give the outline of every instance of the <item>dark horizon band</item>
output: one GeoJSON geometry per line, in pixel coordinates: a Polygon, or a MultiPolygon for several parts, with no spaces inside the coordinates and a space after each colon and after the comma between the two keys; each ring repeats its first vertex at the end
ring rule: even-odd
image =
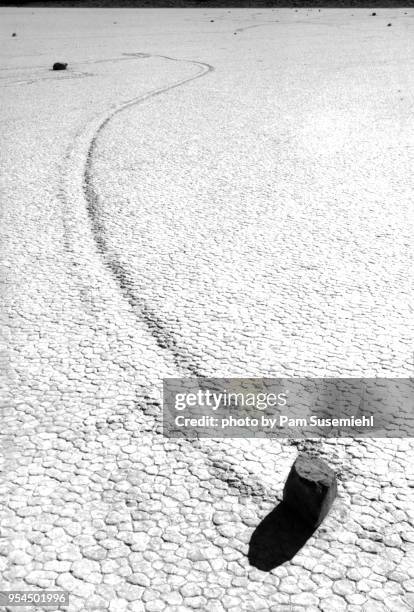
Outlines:
{"type": "Polygon", "coordinates": [[[316,8],[335,8],[352,9],[363,8],[370,9],[389,8],[410,8],[414,6],[414,0],[334,0],[203,0],[84,0],[63,0],[37,1],[24,0],[17,2],[0,1],[0,7],[23,7],[88,8],[235,8],[293,8],[298,9],[303,8],[307,9],[316,8]]]}

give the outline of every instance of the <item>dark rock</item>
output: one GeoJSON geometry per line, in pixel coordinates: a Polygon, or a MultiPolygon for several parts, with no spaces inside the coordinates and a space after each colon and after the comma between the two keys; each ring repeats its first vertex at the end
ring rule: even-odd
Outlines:
{"type": "Polygon", "coordinates": [[[388,22],[387,27],[391,27],[392,25],[393,24],[389,23],[388,22]]]}
{"type": "Polygon", "coordinates": [[[376,16],[376,12],[374,12],[370,15],[372,16],[376,16]]]}
{"type": "Polygon", "coordinates": [[[214,20],[210,20],[211,23],[214,23],[214,20]]]}
{"type": "Polygon", "coordinates": [[[68,65],[67,63],[57,62],[56,61],[53,65],[53,69],[54,71],[61,70],[66,70],[68,65]]]}
{"type": "Polygon", "coordinates": [[[282,501],[271,513],[266,516],[254,531],[249,544],[248,555],[249,564],[263,571],[270,571],[286,562],[291,560],[304,545],[314,533],[315,529],[304,522],[300,516],[291,511],[290,507],[282,501]]]}
{"type": "Polygon", "coordinates": [[[12,34],[12,37],[16,37],[17,35],[14,31],[12,34]]]}
{"type": "Polygon", "coordinates": [[[337,485],[335,472],[321,459],[305,454],[300,454],[297,458],[292,467],[288,476],[283,493],[283,502],[306,523],[314,528],[318,527],[322,522],[328,513],[337,494],[337,485]]]}

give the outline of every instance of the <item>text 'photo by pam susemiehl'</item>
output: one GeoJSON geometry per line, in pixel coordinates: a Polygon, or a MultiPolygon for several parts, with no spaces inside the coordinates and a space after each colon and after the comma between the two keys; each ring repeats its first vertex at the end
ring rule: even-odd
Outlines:
{"type": "Polygon", "coordinates": [[[346,378],[268,378],[258,379],[169,378],[164,380],[163,391],[163,434],[168,437],[307,437],[381,437],[412,436],[414,432],[414,385],[412,379],[346,378]]]}

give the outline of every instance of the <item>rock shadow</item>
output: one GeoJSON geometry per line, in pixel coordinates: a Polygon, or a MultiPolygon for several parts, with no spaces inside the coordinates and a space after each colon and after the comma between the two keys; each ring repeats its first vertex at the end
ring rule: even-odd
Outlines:
{"type": "Polygon", "coordinates": [[[270,571],[287,561],[291,560],[318,528],[305,523],[302,518],[292,511],[292,508],[282,501],[272,512],[268,514],[258,526],[253,533],[249,544],[248,559],[251,565],[263,571],[270,571]]]}

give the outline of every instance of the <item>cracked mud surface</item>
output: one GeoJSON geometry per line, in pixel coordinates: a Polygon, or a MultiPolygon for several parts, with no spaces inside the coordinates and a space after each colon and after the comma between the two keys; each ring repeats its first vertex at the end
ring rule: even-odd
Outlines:
{"type": "Polygon", "coordinates": [[[247,552],[252,532],[280,500],[284,482],[299,447],[312,448],[313,443],[284,440],[168,440],[159,433],[161,380],[167,376],[411,376],[413,366],[411,169],[412,165],[412,11],[387,10],[370,20],[368,9],[353,21],[347,11],[168,11],[90,11],[70,11],[2,9],[1,45],[6,59],[0,73],[4,109],[0,126],[4,151],[2,163],[2,294],[5,307],[3,374],[0,567],[2,589],[57,588],[71,591],[70,611],[289,610],[409,611],[414,608],[413,445],[410,439],[325,440],[315,450],[340,472],[339,496],[327,520],[292,561],[267,573],[249,566],[247,552]],[[49,69],[54,61],[69,61],[69,73],[54,75],[49,69]]]}

